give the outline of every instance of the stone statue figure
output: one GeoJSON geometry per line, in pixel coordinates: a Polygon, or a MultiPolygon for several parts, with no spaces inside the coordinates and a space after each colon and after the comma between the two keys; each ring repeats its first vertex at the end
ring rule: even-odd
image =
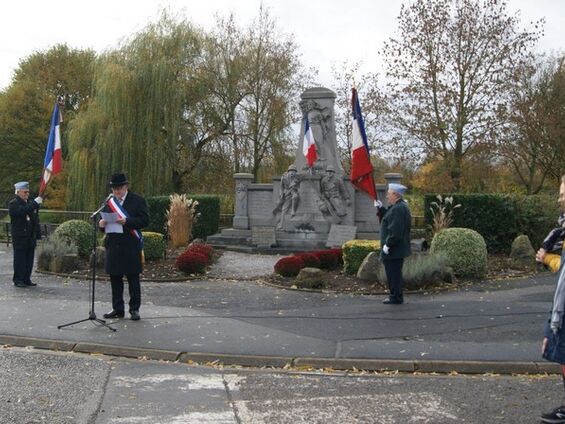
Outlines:
{"type": "Polygon", "coordinates": [[[281,212],[277,228],[282,229],[284,217],[291,209],[291,216],[295,217],[299,202],[299,191],[301,180],[300,176],[297,172],[296,166],[290,165],[288,169],[281,178],[281,183],[279,200],[276,206],[273,210],[273,214],[277,214],[281,212]]]}
{"type": "Polygon", "coordinates": [[[328,120],[331,116],[331,114],[327,108],[322,108],[314,99],[305,99],[300,102],[300,107],[305,118],[307,117],[316,145],[318,160],[321,166],[325,167],[324,163],[327,159],[327,148],[329,127],[328,120]]]}
{"type": "Polygon", "coordinates": [[[319,205],[320,210],[325,216],[329,215],[334,223],[339,223],[343,217],[347,215],[346,204],[348,207],[351,203],[342,178],[336,176],[334,167],[329,165],[326,169],[326,174],[321,178],[320,185],[321,199],[319,205]]]}

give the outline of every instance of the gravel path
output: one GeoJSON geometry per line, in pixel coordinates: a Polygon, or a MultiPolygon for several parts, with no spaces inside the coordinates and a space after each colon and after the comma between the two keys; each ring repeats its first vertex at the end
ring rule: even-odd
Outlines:
{"type": "Polygon", "coordinates": [[[223,251],[221,256],[217,262],[213,264],[207,276],[213,278],[235,278],[239,279],[254,278],[269,275],[273,273],[274,265],[283,255],[270,255],[252,254],[229,251],[223,251]]]}

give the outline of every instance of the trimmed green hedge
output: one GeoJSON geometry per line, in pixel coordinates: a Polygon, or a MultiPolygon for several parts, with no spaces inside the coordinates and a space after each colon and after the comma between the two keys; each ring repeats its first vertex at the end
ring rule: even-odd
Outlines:
{"type": "MultiPolygon", "coordinates": [[[[520,195],[494,194],[442,194],[442,196],[453,196],[453,205],[461,204],[461,207],[454,210],[452,227],[470,228],[476,231],[484,238],[488,251],[492,253],[508,253],[514,238],[520,234],[527,234],[535,249],[540,246],[542,241],[550,230],[556,226],[559,212],[555,197],[543,195],[528,196],[520,195]]],[[[425,195],[424,206],[424,215],[427,229],[432,224],[432,218],[430,207],[431,203],[437,201],[436,194],[425,195]]]]}
{"type": "MultiPolygon", "coordinates": [[[[187,197],[198,202],[196,210],[199,215],[196,223],[193,228],[192,234],[193,238],[205,238],[210,235],[217,233],[219,228],[220,204],[219,197],[214,195],[187,195],[187,197]]],[[[150,222],[147,230],[155,232],[166,233],[166,212],[169,207],[170,201],[169,196],[157,196],[147,198],[150,216],[150,222]]]]}
{"type": "Polygon", "coordinates": [[[144,255],[146,260],[152,260],[163,259],[165,255],[166,247],[166,242],[163,234],[162,233],[143,231],[144,247],[144,255]]]}
{"type": "Polygon", "coordinates": [[[368,254],[374,251],[380,251],[381,248],[379,240],[364,240],[351,240],[345,243],[342,247],[343,251],[344,271],[349,274],[356,274],[362,262],[368,254]]]}

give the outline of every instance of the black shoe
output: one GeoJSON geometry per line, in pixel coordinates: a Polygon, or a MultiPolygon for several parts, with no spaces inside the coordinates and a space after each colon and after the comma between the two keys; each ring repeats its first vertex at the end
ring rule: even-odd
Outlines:
{"type": "Polygon", "coordinates": [[[27,286],[24,282],[20,281],[16,281],[15,283],[14,281],[14,285],[17,287],[27,287],[27,286]]]}
{"type": "Polygon", "coordinates": [[[25,285],[28,286],[37,286],[37,284],[32,282],[33,281],[28,281],[30,282],[26,282],[25,285]]]}
{"type": "Polygon", "coordinates": [[[115,310],[113,310],[108,313],[104,314],[103,317],[108,319],[115,318],[124,318],[124,312],[119,312],[115,310]]]}
{"type": "Polygon", "coordinates": [[[131,320],[135,321],[140,320],[140,316],[138,311],[130,311],[131,319],[131,320]]]}
{"type": "Polygon", "coordinates": [[[383,301],[383,304],[401,304],[404,302],[402,301],[397,300],[389,298],[388,298],[383,301]]]}
{"type": "Polygon", "coordinates": [[[565,423],[565,406],[560,406],[552,411],[541,415],[541,421],[545,423],[555,424],[564,423],[565,423]]]}

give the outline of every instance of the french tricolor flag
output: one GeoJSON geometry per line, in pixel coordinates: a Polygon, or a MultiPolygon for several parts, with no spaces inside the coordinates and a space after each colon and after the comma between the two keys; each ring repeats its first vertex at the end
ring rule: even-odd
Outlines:
{"type": "Polygon", "coordinates": [[[304,134],[303,147],[303,153],[307,161],[309,167],[311,168],[315,162],[317,158],[316,143],[312,132],[310,126],[309,121],[306,115],[305,122],[304,134]]]}
{"type": "Polygon", "coordinates": [[[54,108],[51,120],[51,124],[44,162],[44,168],[39,191],[40,195],[42,194],[53,176],[59,173],[62,169],[61,137],[60,128],[60,124],[62,121],[60,107],[63,103],[62,99],[58,99],[54,107],[54,108]]]}
{"type": "Polygon", "coordinates": [[[353,114],[352,135],[352,154],[351,173],[350,180],[358,189],[367,193],[372,199],[377,200],[376,191],[373,176],[373,167],[370,160],[369,148],[359,101],[357,91],[354,87],[352,90],[352,110],[353,114]]]}

